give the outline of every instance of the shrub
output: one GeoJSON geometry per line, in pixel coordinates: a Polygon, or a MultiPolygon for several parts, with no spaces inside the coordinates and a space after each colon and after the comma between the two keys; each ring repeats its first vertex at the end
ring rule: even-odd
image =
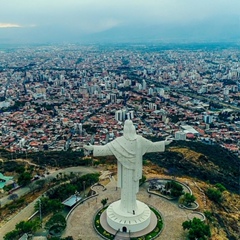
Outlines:
{"type": "Polygon", "coordinates": [[[209,188],[206,193],[206,194],[210,200],[215,201],[213,202],[220,203],[222,200],[222,192],[219,190],[215,188],[209,188]]]}
{"type": "Polygon", "coordinates": [[[193,203],[196,199],[197,198],[193,195],[189,193],[185,193],[181,198],[181,202],[185,205],[187,206],[192,204],[190,203],[193,203]]]}
{"type": "Polygon", "coordinates": [[[166,189],[170,189],[171,191],[171,195],[174,197],[178,197],[182,195],[183,193],[183,187],[178,183],[174,181],[169,181],[171,182],[167,182],[165,186],[166,189]]]}
{"type": "Polygon", "coordinates": [[[48,221],[45,226],[45,227],[49,229],[50,227],[51,229],[51,227],[56,225],[61,226],[65,228],[66,226],[66,221],[63,215],[59,214],[56,214],[52,216],[48,221]]]}
{"type": "Polygon", "coordinates": [[[184,230],[189,230],[188,235],[188,239],[191,240],[199,239],[204,240],[209,239],[207,238],[211,236],[210,228],[209,225],[204,224],[201,220],[197,218],[193,218],[193,220],[186,221],[182,223],[182,226],[184,230]]]}
{"type": "Polygon", "coordinates": [[[222,184],[218,183],[216,184],[215,185],[215,186],[218,190],[222,192],[226,190],[226,189],[222,184]]]}

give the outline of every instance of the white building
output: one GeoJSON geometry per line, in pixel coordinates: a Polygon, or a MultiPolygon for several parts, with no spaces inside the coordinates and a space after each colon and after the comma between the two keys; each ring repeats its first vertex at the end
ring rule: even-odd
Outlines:
{"type": "Polygon", "coordinates": [[[196,136],[199,136],[200,135],[198,131],[197,131],[192,127],[188,125],[181,125],[181,130],[185,133],[187,134],[190,133],[196,136]]]}
{"type": "Polygon", "coordinates": [[[154,91],[153,88],[149,88],[148,93],[148,95],[153,95],[154,91]]]}
{"type": "Polygon", "coordinates": [[[115,113],[115,119],[118,121],[123,121],[123,115],[122,110],[117,110],[115,113]]]}
{"type": "Polygon", "coordinates": [[[157,110],[157,105],[155,103],[151,103],[150,101],[149,105],[149,109],[152,110],[157,110]]]}
{"type": "Polygon", "coordinates": [[[117,121],[121,121],[121,122],[126,120],[127,119],[133,119],[134,117],[134,111],[129,111],[128,113],[127,109],[120,109],[122,110],[117,110],[115,113],[115,118],[117,121]]]}
{"type": "Polygon", "coordinates": [[[225,95],[229,95],[229,89],[228,88],[224,88],[223,91],[224,96],[225,95]]]}
{"type": "Polygon", "coordinates": [[[144,79],[142,82],[142,89],[145,90],[146,90],[147,86],[146,81],[144,79]]]}
{"type": "Polygon", "coordinates": [[[186,140],[186,133],[182,131],[179,131],[175,132],[175,140],[186,140]]]}
{"type": "Polygon", "coordinates": [[[204,115],[203,118],[204,122],[208,124],[212,123],[214,119],[214,116],[210,115],[204,115]]]}

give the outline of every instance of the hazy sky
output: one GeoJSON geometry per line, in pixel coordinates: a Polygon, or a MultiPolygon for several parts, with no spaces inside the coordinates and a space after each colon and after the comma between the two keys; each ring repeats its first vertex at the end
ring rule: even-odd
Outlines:
{"type": "Polygon", "coordinates": [[[180,40],[199,41],[209,40],[210,41],[238,41],[240,38],[240,0],[0,0],[0,43],[24,43],[33,42],[37,43],[52,42],[111,41],[152,41],[176,41],[180,40]]]}

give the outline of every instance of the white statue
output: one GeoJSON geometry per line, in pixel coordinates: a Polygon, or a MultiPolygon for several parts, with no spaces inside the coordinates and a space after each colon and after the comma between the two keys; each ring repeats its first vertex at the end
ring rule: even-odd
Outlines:
{"type": "Polygon", "coordinates": [[[119,137],[103,146],[91,145],[84,145],[85,150],[93,150],[93,156],[102,156],[113,155],[117,158],[118,162],[118,180],[117,184],[121,189],[121,199],[120,206],[121,212],[125,212],[133,214],[137,211],[136,195],[139,190],[139,181],[142,177],[142,157],[145,153],[150,152],[165,152],[165,145],[167,145],[172,141],[168,139],[164,141],[152,142],[141,136],[136,134],[135,128],[131,120],[126,120],[124,126],[123,136],[119,137]]]}

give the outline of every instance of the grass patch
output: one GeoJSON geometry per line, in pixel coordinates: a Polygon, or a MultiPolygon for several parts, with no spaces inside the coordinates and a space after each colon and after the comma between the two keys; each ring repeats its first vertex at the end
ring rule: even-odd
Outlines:
{"type": "Polygon", "coordinates": [[[100,220],[101,214],[108,208],[106,207],[102,208],[96,215],[94,220],[94,224],[95,228],[99,235],[100,235],[108,239],[112,240],[114,239],[114,235],[111,234],[104,229],[100,223],[100,220]]]}

